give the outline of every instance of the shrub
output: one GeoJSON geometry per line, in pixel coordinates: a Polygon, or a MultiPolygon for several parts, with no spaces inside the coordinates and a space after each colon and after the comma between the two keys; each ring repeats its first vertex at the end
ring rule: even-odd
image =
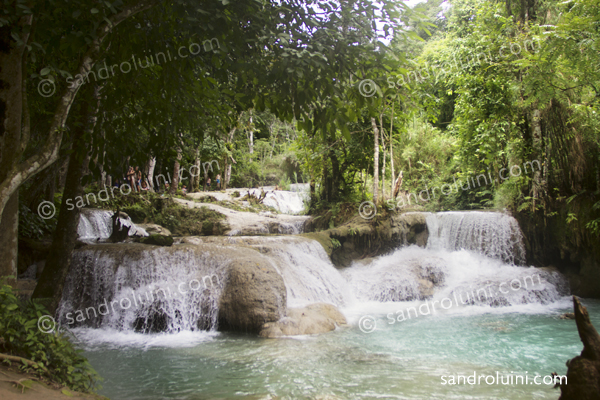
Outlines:
{"type": "Polygon", "coordinates": [[[38,328],[38,322],[39,318],[50,313],[42,305],[34,301],[21,302],[16,296],[10,286],[3,284],[0,287],[0,347],[4,353],[33,361],[32,366],[25,363],[19,365],[20,369],[27,372],[32,372],[76,391],[93,392],[100,389],[99,383],[101,379],[97,373],[91,366],[85,357],[81,355],[82,350],[77,350],[64,334],[55,332],[45,333],[38,328]]]}

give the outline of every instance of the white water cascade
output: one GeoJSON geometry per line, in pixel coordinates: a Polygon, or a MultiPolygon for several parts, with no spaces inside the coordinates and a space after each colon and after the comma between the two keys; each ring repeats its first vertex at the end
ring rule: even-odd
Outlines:
{"type": "Polygon", "coordinates": [[[232,260],[247,257],[250,251],[272,266],[282,275],[287,289],[288,307],[294,307],[317,302],[326,302],[341,306],[348,303],[352,298],[346,281],[331,263],[321,245],[313,240],[295,237],[201,237],[185,239],[187,243],[162,248],[131,243],[127,244],[106,244],[94,245],[75,251],[71,270],[66,283],[59,312],[60,323],[70,327],[83,326],[109,328],[124,331],[154,332],[159,331],[173,332],[216,329],[217,324],[219,301],[225,284],[227,267],[232,260]]]}
{"type": "Polygon", "coordinates": [[[111,328],[116,330],[150,332],[160,331],[177,332],[186,330],[209,329],[217,325],[218,302],[223,286],[223,268],[231,260],[215,247],[182,245],[171,247],[151,247],[140,244],[111,244],[89,246],[74,253],[72,269],[67,279],[60,307],[58,311],[61,323],[70,327],[83,326],[111,328]]]}
{"type": "Polygon", "coordinates": [[[467,212],[441,212],[428,215],[426,220],[429,233],[427,248],[434,250],[444,249],[451,251],[466,249],[492,258],[496,258],[512,264],[521,264],[525,262],[525,249],[523,243],[523,237],[517,221],[511,216],[506,214],[497,212],[471,211],[467,212]]]}
{"type": "Polygon", "coordinates": [[[481,306],[487,309],[534,304],[552,304],[569,293],[564,277],[556,271],[515,265],[513,261],[524,257],[520,232],[513,218],[497,213],[456,212],[427,216],[430,235],[427,249],[414,246],[401,248],[387,255],[359,261],[341,271],[334,267],[320,244],[315,240],[291,236],[189,237],[183,243],[163,248],[133,243],[91,245],[75,251],[72,268],[67,280],[59,312],[60,323],[71,327],[82,326],[140,332],[213,330],[217,328],[220,297],[225,286],[228,265],[232,260],[257,257],[280,273],[287,287],[287,307],[298,307],[317,302],[331,303],[347,311],[366,304],[376,312],[389,303],[427,301],[462,309],[466,306],[481,306]]]}
{"type": "MultiPolygon", "coordinates": [[[[96,209],[87,209],[85,208],[81,210],[80,219],[78,226],[78,234],[79,238],[85,240],[106,239],[110,237],[112,230],[112,215],[114,214],[112,211],[96,209]]],[[[136,226],[129,217],[120,219],[123,225],[132,227],[129,232],[129,236],[148,236],[148,233],[142,228],[136,226]]]]}
{"type": "Polygon", "coordinates": [[[568,285],[564,277],[556,271],[515,265],[524,262],[525,256],[522,235],[516,220],[509,215],[491,212],[443,212],[426,216],[429,235],[428,243],[425,249],[413,246],[398,249],[391,254],[375,258],[367,262],[356,262],[343,272],[359,300],[382,302],[417,301],[432,300],[455,306],[474,305],[501,307],[534,303],[548,304],[568,295],[568,285]]]}
{"type": "Polygon", "coordinates": [[[288,307],[297,307],[307,305],[311,303],[320,302],[330,303],[339,306],[348,304],[354,299],[347,282],[333,265],[323,248],[316,240],[301,240],[291,237],[266,237],[264,238],[246,238],[244,242],[251,245],[263,254],[268,255],[277,271],[282,275],[287,289],[288,307]]]}
{"type": "MultiPolygon", "coordinates": [[[[309,198],[309,193],[301,189],[304,187],[295,187],[299,190],[292,191],[275,190],[271,187],[265,187],[266,196],[262,204],[275,208],[279,212],[285,214],[299,214],[303,213],[305,208],[304,204],[305,200],[309,198]]],[[[257,189],[252,189],[248,192],[256,196],[261,196],[261,190],[257,189]]]]}

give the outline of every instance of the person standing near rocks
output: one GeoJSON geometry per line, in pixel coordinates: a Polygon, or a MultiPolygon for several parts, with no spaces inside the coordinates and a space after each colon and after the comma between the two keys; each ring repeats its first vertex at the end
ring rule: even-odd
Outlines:
{"type": "Polygon", "coordinates": [[[131,186],[132,190],[135,190],[135,172],[133,167],[131,166],[129,166],[128,173],[127,171],[126,177],[129,185],[131,186]]]}

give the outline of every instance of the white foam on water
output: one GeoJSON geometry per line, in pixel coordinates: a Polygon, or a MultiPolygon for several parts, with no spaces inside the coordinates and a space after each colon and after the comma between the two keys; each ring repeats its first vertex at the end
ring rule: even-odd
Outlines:
{"type": "Polygon", "coordinates": [[[165,333],[147,334],[136,333],[131,331],[123,331],[110,328],[93,329],[91,328],[76,328],[71,331],[78,341],[85,343],[85,348],[89,350],[99,347],[120,348],[126,347],[143,348],[145,349],[154,347],[171,348],[181,348],[194,347],[198,344],[214,340],[221,334],[215,331],[185,331],[169,334],[165,333]]]}

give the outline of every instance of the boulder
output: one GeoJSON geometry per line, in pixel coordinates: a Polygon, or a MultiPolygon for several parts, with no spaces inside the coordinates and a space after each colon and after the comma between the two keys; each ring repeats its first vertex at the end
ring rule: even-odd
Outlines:
{"type": "MultiPolygon", "coordinates": [[[[426,247],[429,233],[427,229],[426,218],[427,214],[419,212],[409,212],[405,213],[390,213],[368,220],[358,216],[339,227],[319,232],[319,236],[326,236],[337,241],[341,245],[328,251],[332,261],[337,267],[346,267],[352,264],[355,260],[389,253],[402,245],[416,245],[422,247],[426,247]]],[[[321,241],[325,241],[316,237],[310,237],[321,241]]]]}
{"type": "Polygon", "coordinates": [[[586,307],[582,306],[577,297],[573,296],[575,320],[580,338],[584,346],[583,350],[580,355],[568,361],[567,381],[560,384],[561,394],[559,400],[596,400],[600,399],[600,336],[591,323],[586,307]]]}
{"type": "Polygon", "coordinates": [[[172,246],[172,245],[174,241],[172,237],[170,236],[165,236],[158,234],[150,234],[149,236],[140,238],[140,243],[152,245],[165,246],[172,246]]]}
{"type": "Polygon", "coordinates": [[[259,333],[265,323],[278,321],[285,313],[287,302],[287,292],[282,276],[272,267],[259,258],[250,258],[233,260],[228,267],[226,281],[220,301],[218,321],[220,330],[224,330],[259,333]]]}
{"type": "Polygon", "coordinates": [[[157,224],[153,224],[149,223],[150,224],[136,224],[137,227],[142,228],[149,234],[156,234],[164,236],[172,236],[171,232],[167,229],[157,224]]]}
{"type": "Polygon", "coordinates": [[[296,308],[288,309],[287,316],[278,321],[264,324],[260,332],[260,336],[267,338],[275,338],[283,336],[305,335],[325,333],[333,330],[338,326],[344,326],[347,322],[344,316],[335,306],[325,303],[317,303],[301,308],[296,308]]]}

